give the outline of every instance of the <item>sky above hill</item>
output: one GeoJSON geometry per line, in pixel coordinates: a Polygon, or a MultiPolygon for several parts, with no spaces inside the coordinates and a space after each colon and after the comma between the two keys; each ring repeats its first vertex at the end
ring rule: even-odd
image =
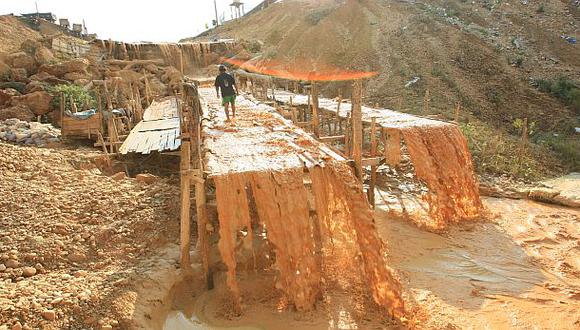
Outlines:
{"type": "MultiPolygon", "coordinates": [[[[97,33],[100,39],[110,39],[128,42],[146,41],[159,42],[175,42],[180,39],[193,36],[203,32],[215,17],[214,6],[214,0],[164,0],[160,1],[99,0],[0,0],[0,14],[19,14],[36,12],[36,2],[40,12],[52,12],[59,18],[68,18],[71,23],[80,23],[84,20],[89,33],[97,33]]],[[[231,19],[230,4],[233,0],[216,0],[218,9],[218,16],[222,17],[227,20],[231,19]]],[[[260,0],[244,0],[246,13],[262,1],[260,0]]]]}

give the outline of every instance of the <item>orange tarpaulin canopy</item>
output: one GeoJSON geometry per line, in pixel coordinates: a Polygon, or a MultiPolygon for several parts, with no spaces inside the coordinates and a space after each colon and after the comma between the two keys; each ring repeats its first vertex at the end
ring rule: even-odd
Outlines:
{"type": "Polygon", "coordinates": [[[250,72],[262,74],[279,78],[291,80],[314,81],[344,81],[368,78],[375,76],[378,72],[372,72],[345,70],[330,67],[326,65],[316,65],[300,63],[301,64],[291,64],[276,62],[271,60],[253,61],[247,61],[230,58],[223,58],[223,62],[233,65],[250,72]]]}

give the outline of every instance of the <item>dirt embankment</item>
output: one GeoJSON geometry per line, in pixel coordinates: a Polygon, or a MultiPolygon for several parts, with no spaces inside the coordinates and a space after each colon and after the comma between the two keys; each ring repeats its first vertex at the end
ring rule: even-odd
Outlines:
{"type": "Polygon", "coordinates": [[[0,53],[10,53],[18,50],[24,41],[29,39],[34,40],[38,40],[42,37],[40,33],[31,29],[25,25],[16,17],[7,15],[8,16],[0,16],[0,53]]]}
{"type": "Polygon", "coordinates": [[[167,243],[175,243],[178,238],[178,185],[166,179],[158,178],[154,183],[148,184],[132,178],[113,178],[102,175],[92,161],[99,153],[88,150],[40,149],[10,145],[0,142],[0,196],[0,289],[0,325],[11,326],[18,323],[29,328],[96,328],[105,325],[127,328],[134,317],[134,306],[144,299],[138,288],[141,278],[151,276],[148,272],[162,264],[167,268],[174,267],[175,258],[156,257],[167,243]]]}

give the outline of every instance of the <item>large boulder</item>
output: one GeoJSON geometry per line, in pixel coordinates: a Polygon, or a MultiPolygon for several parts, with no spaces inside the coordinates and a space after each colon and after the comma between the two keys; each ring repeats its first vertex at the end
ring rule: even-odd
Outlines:
{"type": "Polygon", "coordinates": [[[11,81],[20,82],[27,84],[30,80],[28,77],[28,73],[26,69],[24,68],[12,68],[10,72],[10,79],[11,81]]]}
{"type": "Polygon", "coordinates": [[[24,105],[30,108],[33,113],[37,115],[44,115],[52,110],[51,106],[52,96],[46,92],[42,91],[38,91],[36,92],[17,97],[12,98],[12,105],[24,105]]]}
{"type": "Polygon", "coordinates": [[[8,89],[4,89],[0,90],[0,107],[3,107],[9,105],[12,98],[13,97],[22,95],[16,90],[11,88],[6,88],[8,89]]]}
{"type": "Polygon", "coordinates": [[[149,80],[149,85],[151,92],[153,96],[163,96],[167,95],[167,86],[161,82],[158,78],[151,78],[153,79],[149,80]]]}
{"type": "Polygon", "coordinates": [[[40,72],[28,78],[32,81],[35,81],[44,82],[55,85],[61,84],[65,84],[69,83],[66,80],[58,78],[52,75],[47,72],[40,72]]]}
{"type": "Polygon", "coordinates": [[[9,55],[8,60],[9,64],[14,68],[25,69],[27,73],[35,73],[37,68],[35,59],[30,55],[24,52],[14,53],[9,55]]]}
{"type": "Polygon", "coordinates": [[[168,67],[165,71],[161,78],[163,83],[165,83],[170,89],[171,90],[178,90],[181,85],[183,78],[183,76],[180,71],[173,67],[168,67]]]}
{"type": "Polygon", "coordinates": [[[35,117],[34,113],[25,105],[19,105],[11,107],[4,109],[0,109],[0,120],[4,120],[14,118],[24,121],[32,121],[35,117]]]}
{"type": "Polygon", "coordinates": [[[0,83],[0,89],[13,89],[17,91],[21,94],[24,92],[26,86],[27,85],[21,82],[16,82],[12,81],[10,82],[4,82],[0,83]]]}
{"type": "Polygon", "coordinates": [[[137,83],[142,79],[143,75],[137,72],[130,70],[121,70],[114,72],[109,72],[108,77],[114,78],[116,77],[121,78],[123,82],[127,83],[131,82],[132,83],[137,83]]]}
{"type": "Polygon", "coordinates": [[[91,83],[90,80],[86,79],[77,79],[75,80],[74,80],[73,84],[82,87],[84,87],[90,84],[91,83]]]}
{"type": "Polygon", "coordinates": [[[21,45],[20,49],[24,52],[31,55],[34,55],[37,49],[38,49],[44,46],[39,41],[31,39],[26,39],[21,45]]]}
{"type": "Polygon", "coordinates": [[[58,64],[48,65],[43,65],[39,68],[39,72],[46,72],[52,75],[60,78],[64,77],[65,74],[73,72],[86,72],[88,67],[90,63],[87,59],[79,58],[58,64]]]}
{"type": "Polygon", "coordinates": [[[8,81],[10,78],[10,74],[11,68],[7,64],[2,61],[0,61],[0,81],[8,81]]]}
{"type": "Polygon", "coordinates": [[[66,73],[63,77],[65,80],[69,81],[73,81],[81,79],[88,80],[92,79],[91,78],[91,77],[86,71],[84,72],[72,72],[66,73]]]}
{"type": "Polygon", "coordinates": [[[31,81],[30,83],[26,85],[25,92],[25,94],[28,94],[33,93],[39,91],[46,91],[47,84],[39,81],[31,81]]]}
{"type": "Polygon", "coordinates": [[[12,97],[13,96],[3,90],[0,90],[0,108],[1,108],[8,104],[9,102],[12,97]]]}
{"type": "Polygon", "coordinates": [[[48,48],[44,47],[40,47],[36,49],[35,54],[35,59],[38,64],[43,65],[48,65],[52,64],[56,61],[54,56],[53,54],[48,48]]]}

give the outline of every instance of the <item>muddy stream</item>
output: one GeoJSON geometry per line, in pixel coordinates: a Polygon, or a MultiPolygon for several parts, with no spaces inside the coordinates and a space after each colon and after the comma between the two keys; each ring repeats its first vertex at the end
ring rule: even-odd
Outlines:
{"type": "MultiPolygon", "coordinates": [[[[580,214],[577,210],[527,201],[486,198],[483,204],[494,213],[491,220],[455,226],[441,234],[427,232],[402,219],[391,219],[379,204],[375,216],[378,233],[389,245],[389,265],[399,272],[406,301],[419,327],[500,328],[542,328],[577,329],[580,324],[580,230],[580,214]]],[[[243,275],[245,285],[241,289],[245,296],[243,317],[226,318],[228,306],[223,306],[226,296],[224,290],[216,289],[176,299],[175,308],[166,318],[163,329],[321,329],[338,328],[342,329],[385,328],[390,326],[376,319],[380,315],[373,314],[362,318],[339,299],[319,302],[314,312],[300,313],[285,310],[277,305],[278,296],[271,293],[274,289],[259,275],[243,275]]]]}

